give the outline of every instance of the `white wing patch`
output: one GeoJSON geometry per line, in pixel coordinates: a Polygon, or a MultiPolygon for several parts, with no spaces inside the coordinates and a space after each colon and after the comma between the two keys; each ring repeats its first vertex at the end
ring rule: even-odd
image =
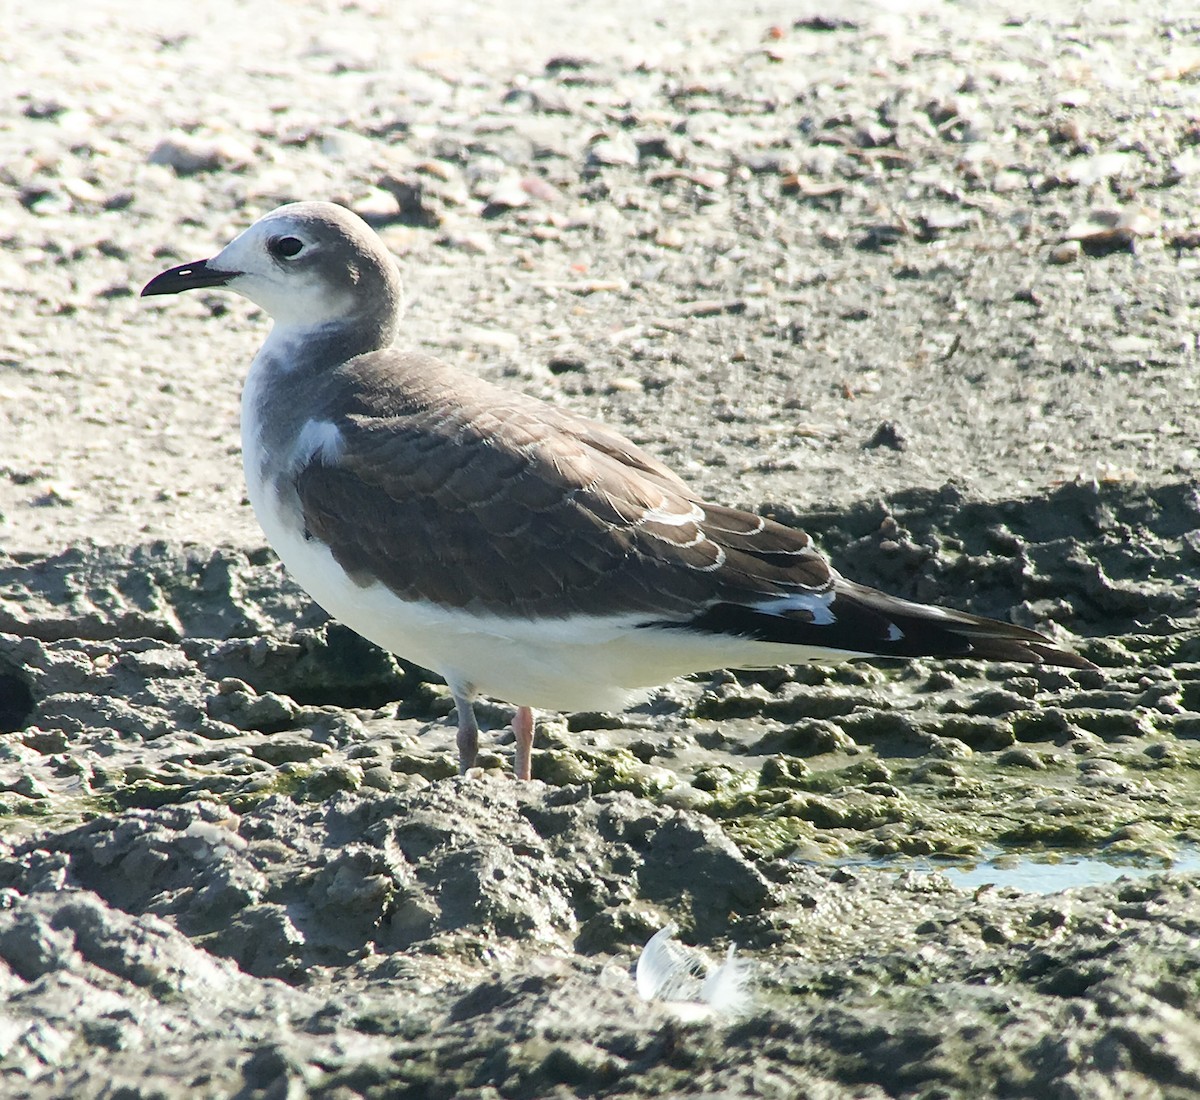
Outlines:
{"type": "Polygon", "coordinates": [[[304,425],[298,435],[291,457],[291,464],[294,469],[299,469],[315,461],[327,466],[334,466],[339,462],[344,449],[345,443],[342,433],[333,422],[310,419],[304,425]]]}
{"type": "Polygon", "coordinates": [[[767,614],[780,615],[798,611],[807,612],[811,617],[811,621],[814,625],[823,626],[832,625],[838,620],[831,607],[837,595],[832,591],[817,593],[800,593],[783,596],[753,604],[754,610],[767,614]]]}

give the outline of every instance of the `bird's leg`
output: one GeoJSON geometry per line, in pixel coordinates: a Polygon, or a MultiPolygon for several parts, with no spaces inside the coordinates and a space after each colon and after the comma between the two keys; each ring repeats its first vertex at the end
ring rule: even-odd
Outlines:
{"type": "Polygon", "coordinates": [[[464,774],[476,764],[479,740],[479,731],[470,695],[453,688],[451,690],[457,709],[457,745],[459,753],[459,773],[464,774]]]}
{"type": "Polygon", "coordinates": [[[532,709],[527,706],[519,706],[515,712],[512,721],[512,728],[515,736],[514,773],[516,780],[531,780],[531,759],[535,725],[532,709]]]}

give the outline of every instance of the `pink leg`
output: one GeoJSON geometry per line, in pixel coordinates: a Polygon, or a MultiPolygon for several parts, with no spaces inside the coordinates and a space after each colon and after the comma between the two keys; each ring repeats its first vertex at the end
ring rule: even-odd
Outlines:
{"type": "Polygon", "coordinates": [[[512,727],[515,737],[514,774],[517,779],[527,781],[531,779],[531,761],[534,732],[534,717],[530,707],[522,706],[517,708],[512,721],[512,727]]]}

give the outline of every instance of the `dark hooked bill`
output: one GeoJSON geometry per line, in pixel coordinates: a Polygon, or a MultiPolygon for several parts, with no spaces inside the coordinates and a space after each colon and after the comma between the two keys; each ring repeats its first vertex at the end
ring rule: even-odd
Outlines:
{"type": "Polygon", "coordinates": [[[140,292],[142,297],[177,293],[185,290],[223,285],[240,273],[209,268],[207,260],[199,260],[177,266],[165,271],[151,279],[140,292]]]}

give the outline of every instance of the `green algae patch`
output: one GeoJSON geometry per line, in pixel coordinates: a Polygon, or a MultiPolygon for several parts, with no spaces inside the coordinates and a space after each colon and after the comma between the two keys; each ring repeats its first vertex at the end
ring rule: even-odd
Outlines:
{"type": "MultiPolygon", "coordinates": [[[[1136,658],[1190,650],[1190,637],[1174,638],[1170,645],[1152,645],[1153,637],[1136,636],[1130,646],[1114,641],[1112,654],[1135,655],[1128,666],[1078,674],[1044,668],[1021,669],[1009,686],[995,687],[1005,667],[949,662],[933,677],[918,668],[873,670],[874,682],[891,681],[893,708],[864,707],[834,718],[825,702],[816,706],[817,716],[795,720],[743,746],[740,781],[728,776],[715,788],[704,778],[711,799],[695,803],[747,851],[764,858],[842,858],[848,853],[873,859],[894,855],[977,857],[982,851],[1023,852],[1054,851],[1166,856],[1200,836],[1200,726],[1198,673],[1194,663],[1148,667],[1136,658]]],[[[743,704],[761,692],[741,690],[743,704]]],[[[831,690],[824,680],[814,690],[831,690]]]]}
{"type": "Polygon", "coordinates": [[[715,801],[735,799],[742,794],[751,792],[758,787],[758,777],[746,770],[723,764],[715,764],[697,769],[692,778],[692,786],[696,789],[712,795],[715,801]]]}
{"type": "Polygon", "coordinates": [[[832,854],[848,851],[876,857],[887,854],[963,856],[994,846],[1007,850],[1135,848],[1138,835],[1148,851],[1183,842],[1200,827],[1200,747],[1125,740],[1117,748],[1086,742],[1061,748],[1051,745],[972,753],[956,761],[941,757],[885,760],[872,756],[843,767],[820,770],[803,761],[774,756],[760,766],[756,790],[703,807],[741,844],[760,855],[783,856],[815,846],[832,854]]]}
{"type": "Polygon", "coordinates": [[[641,797],[653,797],[679,785],[679,779],[667,769],[646,764],[627,749],[607,748],[602,750],[582,749],[565,750],[551,749],[534,752],[533,777],[556,786],[570,786],[587,783],[596,794],[614,791],[626,791],[641,797]]]}
{"type": "Polygon", "coordinates": [[[293,773],[298,780],[295,790],[296,796],[307,801],[325,801],[338,792],[359,790],[363,780],[363,769],[355,764],[338,763],[313,769],[305,774],[302,769],[298,769],[293,773]]]}

